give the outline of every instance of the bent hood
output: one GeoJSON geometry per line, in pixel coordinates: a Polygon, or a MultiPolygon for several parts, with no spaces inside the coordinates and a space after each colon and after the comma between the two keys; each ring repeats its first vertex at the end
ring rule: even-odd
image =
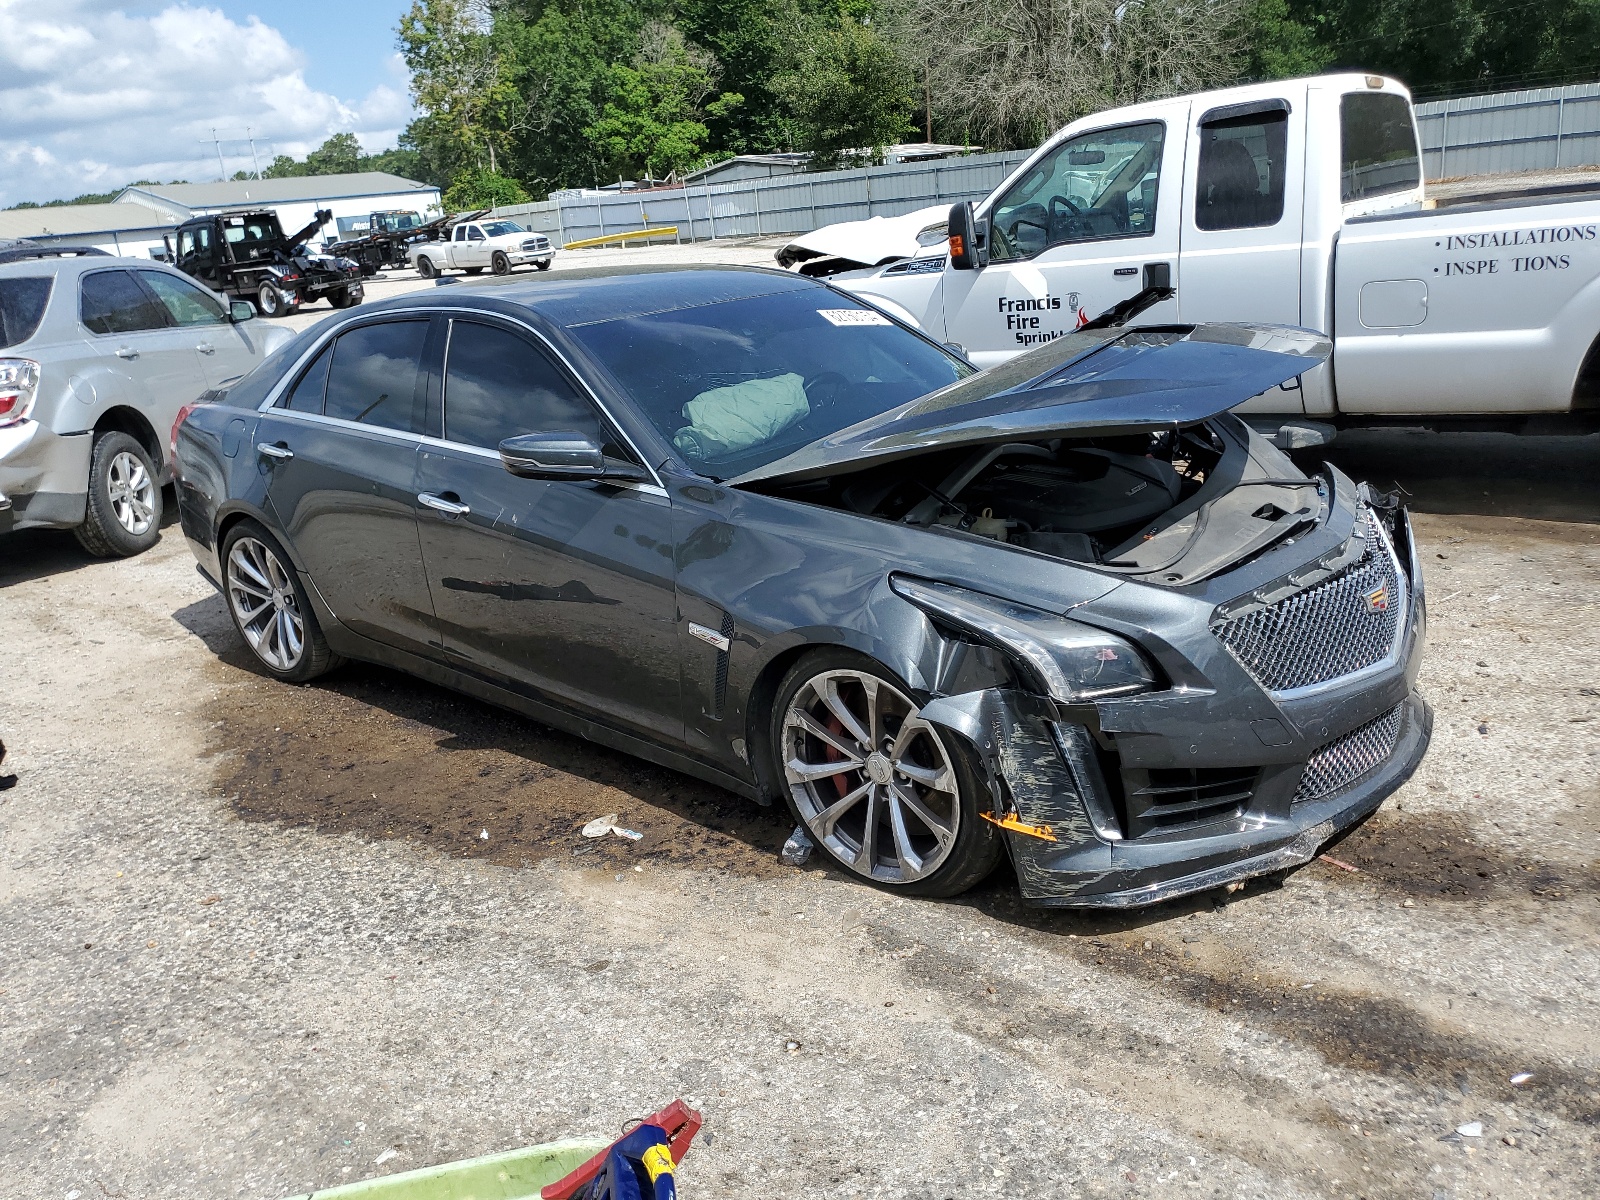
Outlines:
{"type": "Polygon", "coordinates": [[[813,259],[838,259],[868,267],[915,256],[924,246],[918,235],[934,230],[937,234],[928,245],[944,241],[949,206],[928,207],[895,218],[875,217],[865,220],[839,223],[822,227],[792,240],[775,254],[778,265],[786,269],[813,259]]]}
{"type": "Polygon", "coordinates": [[[882,414],[823,437],[774,462],[729,481],[732,485],[780,481],[787,483],[856,471],[905,457],[960,445],[1034,440],[1058,436],[1109,436],[1192,425],[1217,415],[1326,361],[1332,345],[1321,333],[1295,327],[1236,324],[1201,324],[1090,331],[1063,337],[882,414]]]}

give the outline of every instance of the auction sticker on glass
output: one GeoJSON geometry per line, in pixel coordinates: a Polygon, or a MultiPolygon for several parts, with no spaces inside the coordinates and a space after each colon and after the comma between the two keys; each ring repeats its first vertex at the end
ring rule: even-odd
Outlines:
{"type": "Polygon", "coordinates": [[[892,323],[883,315],[875,311],[864,309],[823,309],[818,311],[819,315],[836,326],[887,326],[892,323]]]}

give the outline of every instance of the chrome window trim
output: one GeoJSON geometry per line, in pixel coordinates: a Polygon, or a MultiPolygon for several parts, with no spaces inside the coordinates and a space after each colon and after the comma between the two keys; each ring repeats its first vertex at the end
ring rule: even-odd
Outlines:
{"type": "Polygon", "coordinates": [[[389,439],[411,443],[420,443],[426,436],[407,431],[341,418],[328,417],[324,414],[309,413],[286,408],[278,410],[275,415],[293,418],[299,421],[353,431],[377,434],[389,439]]]}
{"type": "MultiPolygon", "coordinates": [[[[496,311],[472,309],[462,306],[421,306],[376,314],[361,314],[353,316],[314,341],[290,369],[286,370],[258,407],[258,412],[264,414],[273,409],[285,393],[289,383],[330,342],[345,331],[358,325],[375,324],[387,319],[411,319],[408,314],[432,316],[438,313],[450,318],[462,315],[478,316],[508,322],[530,335],[560,363],[616,431],[638,463],[649,472],[660,495],[667,496],[663,480],[655,467],[640,450],[630,435],[566,355],[537,329],[523,321],[496,311]]],[[[425,435],[407,434],[441,446],[499,455],[492,451],[425,435]]],[[[336,418],[323,418],[362,429],[375,427],[336,418]]],[[[443,401],[444,381],[441,377],[441,431],[443,427],[443,401]]],[[[638,484],[629,486],[645,491],[650,485],[638,484]]],[[[449,345],[447,340],[445,362],[447,367],[449,345]]]]}

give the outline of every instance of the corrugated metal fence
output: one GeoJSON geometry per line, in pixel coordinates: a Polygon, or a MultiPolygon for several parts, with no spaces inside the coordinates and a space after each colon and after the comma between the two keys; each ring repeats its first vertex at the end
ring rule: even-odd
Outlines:
{"type": "MultiPolygon", "coordinates": [[[[643,192],[568,191],[555,193],[549,201],[501,208],[497,212],[567,243],[617,233],[676,226],[678,241],[800,233],[836,222],[900,215],[921,208],[983,198],[1032,152],[1012,151],[921,162],[705,184],[643,192]]],[[[1416,105],[1425,176],[1430,179],[1600,164],[1600,83],[1461,97],[1416,105]]]]}
{"type": "Polygon", "coordinates": [[[1434,179],[1600,164],[1600,82],[1563,87],[1469,96],[1416,105],[1425,176],[1434,179]]]}
{"type": "Polygon", "coordinates": [[[801,233],[836,222],[901,215],[921,208],[983,198],[1032,152],[1014,151],[882,166],[705,184],[643,192],[557,192],[547,202],[501,207],[495,215],[511,217],[533,229],[555,235],[564,243],[654,227],[677,227],[679,241],[801,233]]]}

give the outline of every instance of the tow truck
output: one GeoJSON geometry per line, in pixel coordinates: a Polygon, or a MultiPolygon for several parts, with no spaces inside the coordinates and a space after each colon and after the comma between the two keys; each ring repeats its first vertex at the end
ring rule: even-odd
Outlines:
{"type": "Polygon", "coordinates": [[[171,235],[166,240],[168,261],[217,292],[253,302],[264,317],[292,315],[301,304],[326,298],[335,309],[353,306],[364,298],[361,268],[355,261],[339,256],[309,253],[305,242],[332,218],[331,210],[318,210],[309,224],[286,237],[274,210],[242,210],[192,218],[176,228],[176,253],[171,235]]]}

